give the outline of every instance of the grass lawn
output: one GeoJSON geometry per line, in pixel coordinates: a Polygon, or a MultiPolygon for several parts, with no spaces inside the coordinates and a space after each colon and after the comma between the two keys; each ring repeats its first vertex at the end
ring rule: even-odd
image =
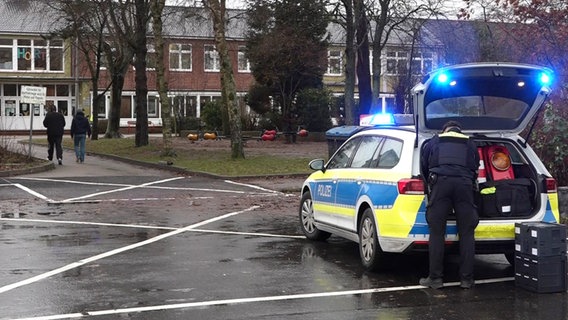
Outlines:
{"type": "MultiPolygon", "coordinates": [[[[182,138],[174,138],[173,147],[176,153],[176,157],[161,158],[162,146],[162,139],[151,137],[149,145],[141,147],[135,147],[134,138],[87,140],[86,147],[87,153],[108,154],[150,163],[157,163],[161,161],[172,161],[174,166],[184,168],[191,171],[204,172],[226,176],[245,176],[291,174],[304,174],[313,172],[308,166],[309,161],[315,158],[323,158],[326,154],[309,152],[314,147],[297,145],[297,152],[283,152],[284,148],[276,145],[267,145],[275,142],[264,142],[266,147],[245,148],[245,159],[231,159],[229,141],[208,141],[203,144],[192,143],[182,138]]],[[[72,138],[65,136],[63,142],[64,147],[73,149],[72,138]]],[[[38,141],[36,143],[45,144],[45,141],[38,141]]],[[[292,150],[293,146],[287,147],[292,150]]]]}

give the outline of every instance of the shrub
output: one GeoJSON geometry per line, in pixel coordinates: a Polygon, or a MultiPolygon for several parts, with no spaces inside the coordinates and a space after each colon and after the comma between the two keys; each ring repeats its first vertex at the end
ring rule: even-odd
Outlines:
{"type": "Polygon", "coordinates": [[[565,106],[558,107],[552,101],[546,105],[544,112],[544,116],[539,119],[531,136],[534,142],[530,142],[539,157],[545,165],[551,174],[557,181],[559,186],[568,186],[568,148],[565,147],[568,145],[568,113],[565,106]]]}
{"type": "Polygon", "coordinates": [[[201,120],[203,120],[205,128],[209,130],[221,129],[223,125],[222,115],[221,111],[222,105],[221,101],[211,101],[206,103],[203,107],[201,115],[201,120]]]}
{"type": "Polygon", "coordinates": [[[332,127],[330,116],[330,112],[331,94],[329,90],[323,89],[305,89],[298,94],[296,102],[296,107],[298,115],[298,124],[302,126],[309,131],[319,132],[323,132],[332,127]]]}

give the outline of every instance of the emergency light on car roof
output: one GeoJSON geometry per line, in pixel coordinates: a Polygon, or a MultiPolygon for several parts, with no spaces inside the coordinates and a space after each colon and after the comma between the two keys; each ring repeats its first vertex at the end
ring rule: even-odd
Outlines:
{"type": "Polygon", "coordinates": [[[414,118],[412,114],[400,114],[380,113],[375,114],[369,114],[361,115],[359,125],[367,127],[368,126],[393,126],[414,125],[414,118]]]}

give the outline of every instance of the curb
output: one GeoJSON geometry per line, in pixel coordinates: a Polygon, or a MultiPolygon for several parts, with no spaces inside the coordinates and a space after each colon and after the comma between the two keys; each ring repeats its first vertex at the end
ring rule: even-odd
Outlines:
{"type": "Polygon", "coordinates": [[[55,169],[55,166],[53,162],[45,162],[47,163],[37,166],[23,169],[19,169],[6,171],[0,171],[0,177],[9,177],[21,175],[38,173],[47,171],[55,169]]]}
{"type": "Polygon", "coordinates": [[[261,175],[230,176],[218,175],[206,172],[189,170],[184,168],[166,164],[167,163],[152,163],[120,157],[120,156],[87,152],[88,155],[102,157],[134,165],[173,172],[183,174],[227,180],[240,180],[264,178],[306,178],[310,173],[277,174],[261,175]]]}

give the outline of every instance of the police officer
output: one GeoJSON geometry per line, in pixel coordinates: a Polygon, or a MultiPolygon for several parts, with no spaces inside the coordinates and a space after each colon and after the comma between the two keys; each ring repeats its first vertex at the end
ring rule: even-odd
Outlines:
{"type": "Polygon", "coordinates": [[[420,170],[427,186],[428,199],[426,217],[429,228],[429,277],[420,279],[420,285],[438,289],[443,287],[443,272],[445,237],[448,214],[453,210],[456,216],[459,239],[460,259],[460,287],[466,289],[470,288],[474,285],[473,269],[475,250],[475,243],[474,232],[479,220],[473,192],[477,185],[476,181],[479,164],[479,156],[474,142],[461,132],[461,125],[454,121],[449,121],[443,127],[442,133],[434,137],[425,143],[421,152],[420,170]]]}

